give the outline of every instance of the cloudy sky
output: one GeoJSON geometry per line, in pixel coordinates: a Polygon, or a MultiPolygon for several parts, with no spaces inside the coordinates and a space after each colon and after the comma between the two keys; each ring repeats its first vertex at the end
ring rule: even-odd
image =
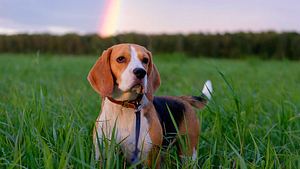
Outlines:
{"type": "Polygon", "coordinates": [[[74,32],[82,34],[89,33],[97,33],[101,32],[101,26],[105,21],[110,20],[111,15],[115,15],[115,26],[111,28],[113,34],[125,32],[156,33],[171,33],[208,32],[243,31],[264,31],[268,30],[283,31],[296,31],[300,32],[300,0],[251,0],[247,1],[243,0],[153,0],[149,1],[133,0],[34,0],[0,0],[0,34],[10,34],[22,32],[34,33],[47,32],[58,34],[70,32],[74,32]],[[110,1],[119,1],[115,3],[118,7],[109,7],[110,1]],[[114,8],[111,14],[107,14],[107,8],[114,8]]]}

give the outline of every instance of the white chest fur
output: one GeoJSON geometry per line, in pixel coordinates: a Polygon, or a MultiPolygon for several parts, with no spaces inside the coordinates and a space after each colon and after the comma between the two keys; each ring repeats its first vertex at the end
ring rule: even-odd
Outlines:
{"type": "MultiPolygon", "coordinates": [[[[135,149],[135,135],[136,119],[135,110],[130,108],[126,108],[111,102],[105,98],[101,113],[97,119],[97,128],[98,138],[101,139],[105,137],[109,139],[112,138],[113,130],[115,126],[115,133],[116,142],[120,144],[123,152],[129,162],[133,156],[133,153],[135,149]]],[[[141,112],[141,120],[140,135],[138,143],[138,149],[140,150],[139,157],[141,159],[147,158],[147,156],[152,146],[151,139],[149,135],[149,126],[146,118],[145,118],[143,110],[141,112]]],[[[99,153],[97,140],[94,140],[96,144],[96,158],[99,158],[99,153]]]]}

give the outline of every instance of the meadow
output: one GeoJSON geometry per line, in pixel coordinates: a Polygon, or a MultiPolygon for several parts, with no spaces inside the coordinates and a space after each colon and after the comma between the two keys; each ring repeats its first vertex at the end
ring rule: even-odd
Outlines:
{"type": "MultiPolygon", "coordinates": [[[[256,59],[236,60],[197,58],[188,58],[178,54],[163,54],[155,56],[154,61],[157,66],[163,83],[155,95],[196,95],[200,93],[206,79],[211,79],[214,89],[213,97],[207,108],[197,111],[201,124],[202,131],[198,149],[198,154],[196,167],[211,168],[300,168],[300,74],[299,61],[264,61],[256,59]]],[[[39,54],[0,54],[0,168],[97,168],[98,164],[94,159],[92,140],[92,129],[100,110],[100,98],[92,89],[86,79],[87,74],[97,58],[90,56],[67,56],[39,54]]],[[[124,158],[120,155],[118,147],[113,149],[102,168],[124,168],[124,158]]],[[[165,152],[165,162],[162,168],[188,168],[192,165],[181,164],[173,152],[165,152]]]]}

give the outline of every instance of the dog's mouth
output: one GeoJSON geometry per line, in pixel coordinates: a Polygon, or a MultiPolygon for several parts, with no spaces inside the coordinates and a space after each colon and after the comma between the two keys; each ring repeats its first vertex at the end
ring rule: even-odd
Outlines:
{"type": "Polygon", "coordinates": [[[136,83],[138,84],[134,84],[131,88],[130,90],[139,94],[142,94],[144,92],[144,88],[142,84],[140,83],[136,83]]]}

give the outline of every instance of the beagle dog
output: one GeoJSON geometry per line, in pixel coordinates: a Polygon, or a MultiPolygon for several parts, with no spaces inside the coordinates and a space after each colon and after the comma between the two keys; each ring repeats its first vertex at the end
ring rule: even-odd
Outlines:
{"type": "Polygon", "coordinates": [[[96,62],[88,74],[88,79],[93,89],[102,97],[101,112],[96,121],[93,136],[96,157],[98,160],[100,155],[99,146],[104,139],[109,139],[113,137],[120,146],[128,162],[133,163],[140,160],[144,160],[144,163],[150,167],[159,167],[160,161],[159,153],[161,148],[169,145],[175,142],[179,135],[186,135],[188,142],[185,153],[181,147],[178,153],[196,158],[196,148],[198,143],[200,132],[200,127],[199,122],[193,107],[202,109],[207,103],[211,96],[212,88],[211,82],[207,81],[200,96],[168,96],[158,97],[153,95],[160,85],[160,76],[153,62],[152,54],[144,47],[134,44],[118,44],[104,51],[101,56],[96,62]],[[136,112],[140,112],[140,117],[137,116],[136,112]]]}

